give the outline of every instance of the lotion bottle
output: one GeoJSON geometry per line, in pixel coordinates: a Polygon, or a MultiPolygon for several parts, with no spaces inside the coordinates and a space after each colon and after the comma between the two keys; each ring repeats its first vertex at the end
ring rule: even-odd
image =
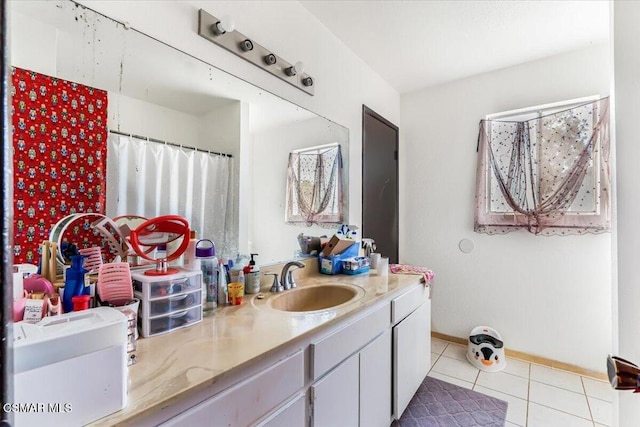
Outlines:
{"type": "Polygon", "coordinates": [[[245,293],[250,294],[260,293],[260,270],[255,261],[253,257],[259,255],[251,253],[250,258],[249,265],[244,268],[245,282],[245,293]]]}
{"type": "Polygon", "coordinates": [[[201,268],[200,259],[196,257],[196,248],[198,241],[197,237],[197,233],[195,230],[191,230],[189,244],[184,254],[184,261],[183,266],[186,270],[193,271],[199,271],[201,268]]]}

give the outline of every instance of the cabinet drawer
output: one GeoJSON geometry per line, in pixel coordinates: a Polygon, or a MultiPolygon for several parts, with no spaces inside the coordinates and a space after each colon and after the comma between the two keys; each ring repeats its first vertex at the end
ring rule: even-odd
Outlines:
{"type": "Polygon", "coordinates": [[[396,324],[401,321],[412,312],[420,306],[423,302],[429,298],[429,288],[423,284],[419,284],[419,285],[411,289],[402,295],[391,301],[391,312],[392,324],[396,324]]]}
{"type": "Polygon", "coordinates": [[[148,305],[148,313],[144,313],[149,317],[153,317],[191,308],[197,305],[201,304],[201,289],[190,293],[159,299],[149,301],[144,305],[145,309],[148,305]]]}
{"type": "Polygon", "coordinates": [[[183,426],[187,427],[198,426],[250,426],[266,413],[273,410],[288,398],[303,388],[304,384],[304,361],[303,352],[300,351],[261,373],[243,381],[221,392],[166,422],[161,426],[183,426]]]}
{"type": "MultiPolygon", "coordinates": [[[[165,280],[158,280],[155,276],[152,282],[139,280],[137,276],[142,276],[139,274],[132,274],[134,291],[141,293],[144,299],[148,300],[165,297],[201,289],[201,273],[196,274],[191,272],[190,273],[181,273],[165,280]]],[[[149,280],[145,276],[144,279],[149,280]]]]}
{"type": "Polygon", "coordinates": [[[330,335],[310,344],[310,353],[311,379],[315,380],[347,358],[350,355],[358,351],[382,332],[389,327],[389,321],[390,317],[389,304],[385,304],[384,306],[369,314],[346,325],[342,328],[330,335]]]}
{"type": "Polygon", "coordinates": [[[168,332],[180,328],[189,326],[199,322],[202,320],[202,306],[199,304],[190,309],[177,312],[162,316],[151,318],[147,318],[141,315],[138,319],[142,330],[141,332],[143,337],[147,337],[168,332]]]}

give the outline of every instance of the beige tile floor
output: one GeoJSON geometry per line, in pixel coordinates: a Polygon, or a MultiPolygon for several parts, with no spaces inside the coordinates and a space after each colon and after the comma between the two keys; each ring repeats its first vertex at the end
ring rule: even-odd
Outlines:
{"type": "Polygon", "coordinates": [[[612,426],[612,403],[615,392],[607,382],[507,357],[507,366],[502,372],[488,373],[479,370],[470,364],[465,357],[466,347],[445,341],[432,338],[432,366],[429,376],[480,392],[508,402],[507,426],[536,427],[593,427],[612,426]]]}

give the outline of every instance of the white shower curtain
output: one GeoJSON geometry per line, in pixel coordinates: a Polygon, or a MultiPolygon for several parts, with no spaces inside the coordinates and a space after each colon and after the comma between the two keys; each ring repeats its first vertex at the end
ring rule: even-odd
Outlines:
{"type": "Polygon", "coordinates": [[[207,238],[213,240],[216,246],[217,254],[234,254],[238,246],[237,221],[234,215],[234,195],[232,179],[233,159],[228,157],[111,133],[108,139],[106,209],[107,215],[112,218],[123,215],[138,215],[150,218],[162,215],[181,215],[189,221],[191,230],[197,230],[198,238],[207,238]]]}

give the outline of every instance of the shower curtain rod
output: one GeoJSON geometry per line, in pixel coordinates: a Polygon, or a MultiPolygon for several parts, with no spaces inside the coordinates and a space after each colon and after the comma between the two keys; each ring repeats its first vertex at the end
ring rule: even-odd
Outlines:
{"type": "Polygon", "coordinates": [[[222,153],[208,150],[204,150],[199,148],[187,146],[157,139],[139,135],[123,132],[113,130],[109,130],[109,132],[115,134],[135,138],[166,145],[170,145],[175,147],[187,149],[215,155],[223,156],[231,158],[234,157],[230,154],[222,153]]]}

